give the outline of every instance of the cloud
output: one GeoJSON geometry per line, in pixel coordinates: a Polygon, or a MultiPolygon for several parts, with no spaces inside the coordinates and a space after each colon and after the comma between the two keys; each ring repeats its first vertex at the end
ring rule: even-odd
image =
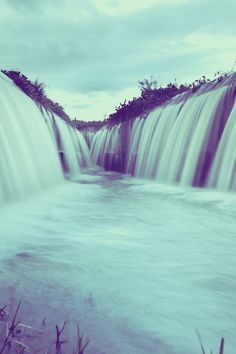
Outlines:
{"type": "Polygon", "coordinates": [[[38,11],[40,8],[40,2],[28,0],[24,0],[20,1],[16,0],[5,0],[5,4],[8,5],[14,9],[18,11],[38,11]]]}
{"type": "Polygon", "coordinates": [[[148,0],[141,2],[130,0],[88,0],[81,1],[71,0],[58,0],[55,8],[55,0],[41,0],[37,1],[23,0],[0,0],[1,9],[0,16],[0,29],[1,67],[6,68],[17,68],[33,79],[38,78],[48,84],[50,92],[63,91],[65,100],[72,111],[80,116],[82,111],[87,116],[85,104],[95,104],[92,94],[103,101],[104,113],[113,97],[119,97],[131,88],[137,87],[137,82],[146,77],[157,76],[163,84],[177,77],[180,82],[195,79],[203,74],[209,75],[220,69],[225,70],[230,69],[235,59],[235,40],[236,28],[234,16],[236,6],[234,0],[226,0],[222,3],[209,0],[148,0]],[[79,111],[79,105],[69,99],[69,95],[77,98],[77,94],[88,99],[79,111]]]}
{"type": "MultiPolygon", "coordinates": [[[[50,8],[54,8],[55,10],[55,1],[53,0],[39,0],[35,1],[29,0],[1,0],[4,4],[7,9],[7,7],[11,8],[17,12],[29,13],[30,12],[45,12],[50,8]]],[[[59,6],[63,4],[64,0],[57,0],[57,6],[59,6]]]]}
{"type": "Polygon", "coordinates": [[[161,4],[170,4],[183,2],[188,0],[147,0],[138,2],[137,0],[128,0],[130,1],[124,0],[91,0],[91,2],[96,8],[99,12],[108,16],[127,16],[134,13],[144,11],[157,6],[161,4]]]}

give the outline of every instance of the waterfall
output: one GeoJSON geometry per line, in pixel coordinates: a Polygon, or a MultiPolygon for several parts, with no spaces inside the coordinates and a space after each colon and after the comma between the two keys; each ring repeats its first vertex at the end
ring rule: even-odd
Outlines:
{"type": "Polygon", "coordinates": [[[95,135],[90,148],[92,161],[95,164],[97,164],[104,167],[109,170],[113,170],[113,168],[112,167],[118,155],[115,152],[117,151],[119,134],[119,126],[114,126],[111,130],[103,129],[101,130],[95,135]]]}
{"type": "Polygon", "coordinates": [[[209,186],[227,190],[227,189],[231,189],[236,190],[236,150],[235,146],[236,138],[236,105],[234,105],[233,109],[229,117],[221,140],[216,152],[216,154],[210,175],[209,176],[208,184],[209,186]]]}
{"type": "Polygon", "coordinates": [[[32,194],[53,186],[62,182],[64,177],[63,172],[70,174],[75,174],[79,173],[81,168],[90,165],[90,159],[87,145],[81,133],[73,129],[58,117],[37,107],[35,103],[17,87],[13,83],[8,77],[0,72],[0,142],[1,146],[0,169],[0,206],[10,201],[20,199],[32,194]]]}
{"type": "Polygon", "coordinates": [[[83,133],[86,142],[89,148],[90,148],[95,134],[95,131],[87,130],[89,131],[85,131],[83,132],[84,134],[83,133]]]}
{"type": "Polygon", "coordinates": [[[62,182],[64,178],[79,174],[82,169],[90,166],[90,156],[93,163],[102,166],[107,170],[118,171],[138,177],[153,179],[157,181],[172,183],[178,183],[182,185],[216,188],[222,190],[236,190],[236,150],[235,146],[236,130],[236,109],[235,100],[236,94],[235,75],[228,76],[222,83],[210,83],[201,87],[196,93],[185,93],[174,98],[166,105],[155,109],[146,115],[111,127],[105,127],[96,132],[89,131],[82,134],[67,124],[58,116],[39,107],[12,82],[8,77],[0,73],[0,142],[1,146],[0,169],[0,206],[12,200],[17,200],[62,182]]]}
{"type": "Polygon", "coordinates": [[[235,145],[236,131],[236,106],[235,102],[236,96],[236,75],[234,74],[219,83],[210,83],[202,86],[199,91],[191,94],[185,93],[174,98],[167,105],[154,109],[145,117],[138,117],[132,121],[125,122],[110,128],[103,128],[95,134],[91,144],[91,155],[93,162],[106,168],[124,172],[137,177],[150,178],[160,182],[175,183],[188,186],[211,187],[223,190],[236,190],[236,149],[235,145]]]}

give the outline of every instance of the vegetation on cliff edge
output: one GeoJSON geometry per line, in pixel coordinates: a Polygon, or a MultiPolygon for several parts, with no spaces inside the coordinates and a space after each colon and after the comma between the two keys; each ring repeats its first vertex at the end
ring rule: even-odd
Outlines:
{"type": "MultiPolygon", "coordinates": [[[[47,97],[45,90],[45,83],[40,83],[37,79],[33,82],[19,71],[9,70],[0,70],[6,75],[26,94],[40,107],[57,115],[68,124],[80,130],[91,130],[96,131],[106,125],[109,127],[122,122],[134,119],[141,116],[146,117],[149,112],[155,108],[164,104],[174,97],[185,92],[194,93],[203,85],[211,81],[204,76],[190,84],[177,84],[177,82],[167,84],[165,87],[159,87],[157,80],[153,77],[139,81],[140,95],[128,101],[126,100],[117,107],[115,108],[115,112],[111,113],[108,118],[100,121],[86,121],[75,119],[72,120],[65,112],[62,106],[47,97]]],[[[216,78],[214,81],[219,82],[229,74],[221,71],[215,74],[216,78]]]]}
{"type": "MultiPolygon", "coordinates": [[[[140,96],[128,101],[126,100],[117,107],[115,108],[115,112],[111,113],[107,119],[100,121],[92,121],[88,122],[84,121],[76,121],[76,127],[81,130],[97,130],[101,128],[105,125],[110,126],[126,121],[134,119],[137,117],[142,116],[146,117],[149,112],[155,108],[164,104],[172,98],[176,96],[185,92],[189,91],[190,94],[196,92],[203,85],[211,81],[204,76],[190,84],[177,84],[177,82],[167,84],[167,86],[163,87],[158,87],[158,82],[153,76],[149,80],[145,79],[139,82],[140,92],[140,96]]],[[[213,81],[220,82],[229,73],[219,72],[215,74],[216,79],[213,81]]]]}
{"type": "Polygon", "coordinates": [[[43,108],[47,111],[49,111],[57,115],[68,124],[72,126],[76,126],[75,125],[76,120],[72,120],[65,112],[63,107],[58,103],[54,101],[47,97],[45,89],[46,87],[45,83],[41,83],[37,78],[34,82],[30,80],[23,74],[19,71],[11,70],[1,70],[4,74],[10,78],[15,84],[17,86],[37,104],[39,108],[43,108]]]}

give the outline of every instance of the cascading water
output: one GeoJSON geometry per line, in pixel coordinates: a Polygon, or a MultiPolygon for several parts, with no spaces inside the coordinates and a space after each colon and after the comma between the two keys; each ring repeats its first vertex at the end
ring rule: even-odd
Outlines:
{"type": "Polygon", "coordinates": [[[2,73],[0,76],[0,105],[1,109],[0,116],[0,122],[1,126],[0,133],[1,150],[0,167],[1,171],[0,178],[0,205],[10,200],[20,198],[24,196],[48,187],[60,182],[63,178],[63,176],[55,146],[52,142],[49,131],[44,120],[39,110],[29,97],[25,95],[8,80],[2,73]]]}
{"type": "Polygon", "coordinates": [[[90,155],[89,151],[88,146],[82,134],[77,130],[77,131],[73,129],[70,126],[70,133],[75,147],[78,163],[79,161],[79,166],[85,168],[90,167],[91,163],[90,159],[90,155]]]}
{"type": "Polygon", "coordinates": [[[12,200],[20,199],[35,192],[48,188],[62,182],[63,178],[63,169],[60,163],[59,155],[66,165],[66,172],[73,174],[79,173],[80,167],[89,165],[89,152],[85,140],[80,132],[76,132],[59,118],[49,113],[40,110],[34,102],[19,89],[6,76],[0,73],[0,141],[1,147],[0,168],[1,172],[0,177],[0,205],[4,204],[12,200]]]}
{"type": "Polygon", "coordinates": [[[59,153],[63,169],[67,174],[71,175],[79,173],[81,168],[85,167],[90,167],[90,155],[88,147],[84,137],[80,131],[74,129],[66,124],[61,118],[56,115],[49,112],[42,112],[47,123],[54,143],[56,146],[59,153]]]}
{"type": "Polygon", "coordinates": [[[84,131],[84,137],[86,142],[88,146],[88,147],[92,147],[91,146],[95,133],[95,131],[87,130],[89,131],[84,131]]]}
{"type": "Polygon", "coordinates": [[[95,136],[91,145],[91,150],[92,162],[99,165],[104,166],[108,169],[112,169],[113,164],[116,163],[116,157],[117,155],[113,153],[117,150],[118,145],[119,131],[119,126],[114,126],[110,131],[106,129],[100,130],[95,136]]]}
{"type": "Polygon", "coordinates": [[[236,166],[236,150],[235,146],[236,136],[236,104],[233,108],[229,117],[226,125],[219,145],[217,149],[216,154],[214,161],[208,181],[208,185],[214,187],[221,189],[236,189],[236,172],[235,174],[236,166]]]}
{"type": "Polygon", "coordinates": [[[139,177],[151,178],[161,182],[178,183],[183,185],[212,187],[225,190],[236,189],[236,176],[235,172],[236,154],[234,140],[236,133],[236,114],[235,101],[236,95],[235,74],[224,81],[221,85],[212,83],[203,87],[196,93],[191,95],[185,94],[174,98],[167,106],[158,108],[149,113],[146,118],[137,118],[132,122],[115,126],[111,129],[104,128],[96,133],[91,145],[91,155],[94,162],[108,169],[112,166],[121,171],[139,177]],[[121,160],[122,169],[118,164],[106,163],[109,155],[110,162],[121,160]]]}

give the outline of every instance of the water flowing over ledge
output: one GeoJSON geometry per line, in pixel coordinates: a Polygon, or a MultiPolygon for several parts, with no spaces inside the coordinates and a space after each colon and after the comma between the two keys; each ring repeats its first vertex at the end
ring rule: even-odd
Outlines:
{"type": "Polygon", "coordinates": [[[12,200],[17,200],[60,183],[63,181],[63,174],[76,174],[80,173],[80,169],[89,165],[89,153],[88,148],[83,136],[78,130],[74,130],[58,117],[41,109],[27,96],[18,89],[4,74],[0,73],[0,141],[1,147],[0,168],[1,172],[0,177],[0,206],[12,200]]]}
{"type": "Polygon", "coordinates": [[[236,74],[232,75],[217,83],[212,82],[202,86],[199,91],[193,94],[185,93],[172,99],[169,104],[151,111],[146,117],[139,117],[131,121],[127,121],[111,128],[104,128],[95,133],[85,133],[85,137],[91,147],[92,161],[108,170],[118,171],[138,177],[150,178],[161,182],[176,183],[183,185],[215,188],[221,190],[236,190],[236,149],[235,145],[236,133],[236,74]]]}
{"type": "Polygon", "coordinates": [[[236,75],[233,74],[220,82],[204,84],[197,92],[191,94],[185,93],[175,97],[165,106],[159,107],[142,117],[116,125],[111,128],[104,128],[95,133],[91,132],[85,132],[84,136],[77,130],[66,124],[62,119],[38,106],[18,88],[12,82],[8,77],[0,73],[0,125],[1,151],[0,166],[1,170],[0,181],[0,206],[10,201],[20,199],[62,182],[65,176],[70,176],[79,174],[82,168],[92,164],[101,166],[108,170],[122,172],[134,176],[152,179],[166,183],[177,183],[183,185],[215,188],[221,190],[236,190],[236,175],[235,171],[236,157],[235,139],[236,135],[236,107],[235,103],[236,91],[236,75]]]}

